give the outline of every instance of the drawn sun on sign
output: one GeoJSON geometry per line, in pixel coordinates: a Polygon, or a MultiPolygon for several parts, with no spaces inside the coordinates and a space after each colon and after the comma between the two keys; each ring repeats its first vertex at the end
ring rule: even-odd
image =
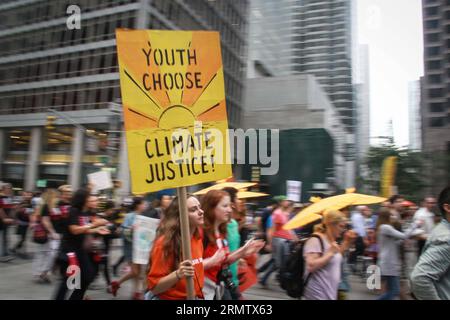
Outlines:
{"type": "Polygon", "coordinates": [[[129,93],[123,101],[125,118],[127,117],[127,130],[135,130],[152,128],[166,130],[181,128],[193,127],[195,121],[209,122],[214,121],[226,121],[227,117],[226,113],[225,100],[223,70],[220,52],[216,46],[210,44],[218,41],[216,34],[207,32],[198,38],[195,33],[181,31],[177,41],[169,41],[164,37],[159,35],[157,31],[145,31],[147,36],[129,46],[121,47],[121,72],[126,80],[121,83],[123,93],[125,89],[129,93]],[[191,53],[196,58],[189,61],[186,57],[182,60],[173,59],[167,63],[157,64],[147,59],[146,53],[159,49],[164,53],[176,50],[191,53]],[[172,81],[174,74],[184,78],[183,85],[175,86],[172,81]],[[163,85],[165,75],[171,75],[170,89],[163,85]],[[198,86],[192,86],[192,79],[195,73],[198,86]],[[190,77],[191,87],[185,77],[190,77]],[[157,80],[155,84],[154,76],[157,80]]]}

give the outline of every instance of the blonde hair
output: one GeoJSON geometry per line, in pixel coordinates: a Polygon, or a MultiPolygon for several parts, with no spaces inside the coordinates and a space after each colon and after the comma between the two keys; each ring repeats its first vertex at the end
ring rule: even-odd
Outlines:
{"type": "Polygon", "coordinates": [[[58,198],[58,191],[54,189],[47,189],[42,195],[42,200],[39,211],[37,212],[40,214],[43,207],[43,206],[47,205],[49,210],[53,209],[56,206],[58,198]]]}
{"type": "Polygon", "coordinates": [[[328,226],[337,224],[342,222],[346,222],[347,220],[345,216],[341,211],[335,210],[324,211],[323,216],[322,223],[319,224],[314,227],[314,232],[323,233],[327,232],[326,231],[328,226]]]}

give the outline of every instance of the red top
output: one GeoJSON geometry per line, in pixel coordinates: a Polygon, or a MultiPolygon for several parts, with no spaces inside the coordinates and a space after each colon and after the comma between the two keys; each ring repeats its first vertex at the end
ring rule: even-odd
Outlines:
{"type": "MultiPolygon", "coordinates": [[[[216,237],[216,241],[214,242],[208,241],[208,243],[204,251],[203,256],[204,259],[212,257],[219,249],[224,248],[227,256],[230,252],[229,248],[228,243],[226,239],[223,235],[218,236],[220,237],[216,237]]],[[[217,275],[220,270],[221,270],[222,266],[223,265],[218,265],[206,270],[205,271],[205,276],[216,283],[217,281],[217,275]]],[[[208,236],[205,233],[204,237],[208,236]]]]}
{"type": "Polygon", "coordinates": [[[14,207],[14,204],[11,197],[1,196],[0,197],[0,208],[5,209],[10,209],[14,207]]]}
{"type": "MultiPolygon", "coordinates": [[[[157,285],[161,278],[162,278],[173,272],[172,268],[174,263],[174,259],[172,255],[166,259],[164,256],[164,251],[163,247],[164,235],[155,241],[151,257],[151,267],[149,271],[147,279],[148,281],[148,288],[151,290],[157,285]]],[[[194,236],[191,239],[191,255],[195,270],[194,283],[195,292],[198,298],[203,298],[202,291],[204,282],[203,253],[203,245],[202,238],[194,236]]],[[[181,300],[187,298],[187,293],[186,279],[182,278],[170,289],[158,295],[159,298],[165,300],[181,300]]]]}
{"type": "Polygon", "coordinates": [[[278,209],[273,212],[272,216],[272,220],[274,227],[275,230],[273,234],[273,237],[284,238],[282,239],[292,240],[293,236],[290,231],[282,229],[283,225],[287,223],[289,219],[289,214],[286,212],[282,211],[282,209],[278,209]]]}

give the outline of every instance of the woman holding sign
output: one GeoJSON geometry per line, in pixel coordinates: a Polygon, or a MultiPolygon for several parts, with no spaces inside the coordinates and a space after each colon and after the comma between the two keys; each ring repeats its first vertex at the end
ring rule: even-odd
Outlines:
{"type": "Polygon", "coordinates": [[[205,213],[204,240],[204,252],[203,256],[205,265],[213,264],[213,268],[207,268],[204,288],[205,299],[239,299],[240,295],[231,278],[231,274],[229,267],[232,263],[242,258],[248,257],[257,252],[264,247],[265,243],[261,240],[250,240],[243,246],[236,251],[230,252],[227,240],[227,225],[232,212],[230,195],[226,192],[221,190],[211,190],[202,198],[202,208],[205,213]]]}
{"type": "Polygon", "coordinates": [[[194,278],[194,282],[195,294],[197,298],[203,299],[203,295],[202,291],[204,279],[204,269],[208,267],[204,265],[203,260],[202,228],[204,221],[204,216],[199,202],[195,196],[189,195],[186,201],[190,227],[192,260],[183,260],[181,253],[181,238],[180,215],[178,200],[174,199],[166,211],[158,229],[156,239],[151,252],[149,265],[147,299],[181,300],[187,298],[186,281],[185,277],[189,276],[194,278]]]}

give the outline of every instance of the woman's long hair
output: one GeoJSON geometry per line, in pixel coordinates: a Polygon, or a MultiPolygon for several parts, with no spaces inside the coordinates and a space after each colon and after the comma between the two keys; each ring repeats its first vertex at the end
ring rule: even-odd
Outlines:
{"type": "MultiPolygon", "coordinates": [[[[207,194],[203,196],[201,203],[201,207],[204,212],[204,227],[205,235],[203,235],[208,237],[208,241],[215,243],[214,224],[216,219],[215,214],[215,209],[219,203],[224,197],[230,195],[226,191],[218,190],[210,190],[207,194]]],[[[223,222],[219,227],[219,231],[226,239],[227,233],[227,222],[223,222]]]]}
{"type": "Polygon", "coordinates": [[[82,211],[87,202],[88,198],[90,195],[90,193],[88,189],[86,189],[82,188],[82,189],[77,190],[74,194],[72,198],[71,205],[71,207],[78,209],[80,211],[82,211]]]}
{"type": "Polygon", "coordinates": [[[376,232],[378,235],[379,227],[384,224],[392,225],[391,216],[391,214],[388,208],[381,208],[381,210],[379,212],[376,227],[376,232]]]}
{"type": "MultiPolygon", "coordinates": [[[[181,243],[181,234],[180,213],[178,201],[178,198],[174,198],[170,205],[167,209],[161,221],[157,230],[156,239],[162,236],[164,236],[163,244],[164,258],[167,259],[172,256],[174,259],[174,263],[172,267],[172,271],[177,269],[179,264],[182,260],[181,243]]],[[[199,237],[199,232],[198,228],[194,231],[194,236],[199,237]]],[[[188,195],[187,198],[188,199],[196,196],[188,195]]]]}
{"type": "Polygon", "coordinates": [[[41,215],[42,209],[46,205],[49,211],[55,208],[57,203],[58,197],[58,192],[54,189],[47,189],[42,195],[42,202],[40,206],[39,205],[38,215],[41,215]]]}

